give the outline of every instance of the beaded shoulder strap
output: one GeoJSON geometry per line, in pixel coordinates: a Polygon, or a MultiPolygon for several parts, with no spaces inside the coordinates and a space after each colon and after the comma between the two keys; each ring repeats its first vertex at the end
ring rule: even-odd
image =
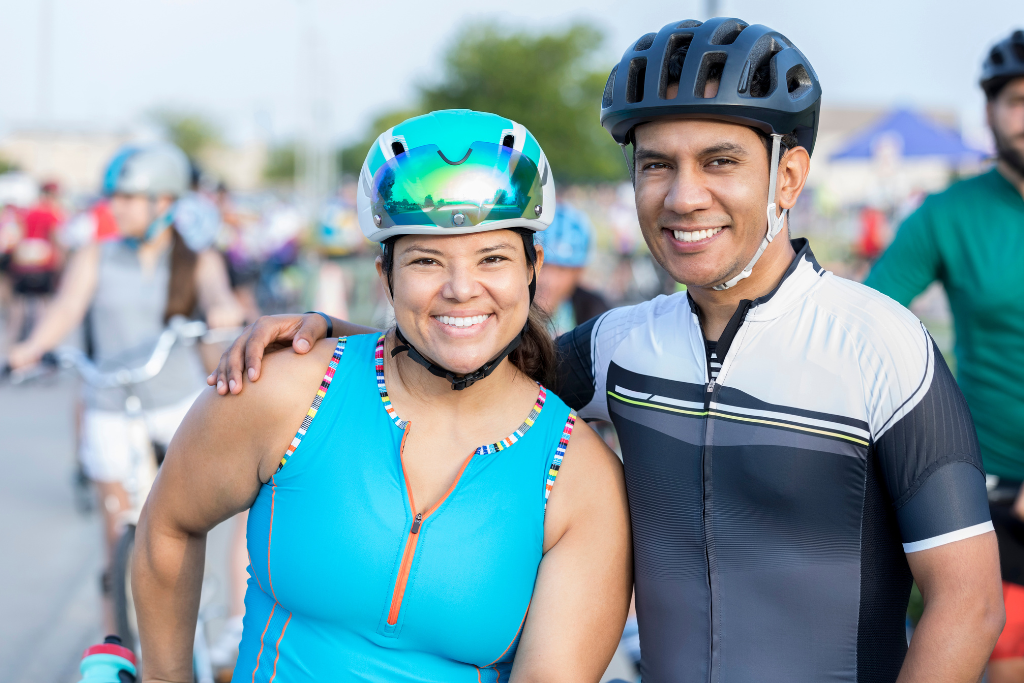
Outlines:
{"type": "Polygon", "coordinates": [[[552,490],[567,448],[568,443],[575,425],[577,415],[574,410],[570,410],[550,468],[547,477],[545,492],[545,513],[548,499],[552,490]]]}
{"type": "Polygon", "coordinates": [[[341,337],[338,341],[331,360],[310,407],[298,430],[281,460],[277,472],[282,469],[303,439],[318,411],[324,397],[333,379],[346,345],[347,337],[341,337]]]}

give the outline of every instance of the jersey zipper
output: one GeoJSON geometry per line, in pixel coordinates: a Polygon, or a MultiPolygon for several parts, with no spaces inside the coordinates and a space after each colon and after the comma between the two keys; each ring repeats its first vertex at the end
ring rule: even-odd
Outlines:
{"type": "Polygon", "coordinates": [[[411,422],[406,424],[400,448],[400,459],[403,464],[402,468],[411,510],[413,515],[413,520],[410,526],[391,601],[387,621],[388,626],[396,626],[407,587],[409,574],[412,566],[422,526],[428,517],[441,506],[457,485],[461,477],[476,451],[468,457],[462,465],[450,487],[436,503],[424,512],[417,512],[414,499],[404,469],[404,449],[411,427],[411,422]]]}

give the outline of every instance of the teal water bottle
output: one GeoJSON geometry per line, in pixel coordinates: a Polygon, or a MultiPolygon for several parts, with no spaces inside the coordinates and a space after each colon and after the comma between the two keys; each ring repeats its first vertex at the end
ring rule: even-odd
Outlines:
{"type": "Polygon", "coordinates": [[[110,635],[105,638],[103,643],[89,647],[85,650],[80,666],[80,670],[83,676],[79,683],[135,683],[137,673],[135,655],[131,650],[122,646],[120,638],[115,635],[110,635]]]}

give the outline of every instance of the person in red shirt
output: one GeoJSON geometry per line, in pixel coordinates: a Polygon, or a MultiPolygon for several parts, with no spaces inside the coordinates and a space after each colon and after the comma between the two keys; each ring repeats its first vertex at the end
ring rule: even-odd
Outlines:
{"type": "Polygon", "coordinates": [[[65,218],[59,204],[59,187],[54,181],[42,184],[39,202],[23,214],[22,222],[23,228],[22,234],[11,255],[10,269],[14,295],[12,303],[10,328],[19,340],[30,332],[31,324],[41,313],[40,307],[54,291],[61,261],[57,240],[57,231],[65,218]]]}

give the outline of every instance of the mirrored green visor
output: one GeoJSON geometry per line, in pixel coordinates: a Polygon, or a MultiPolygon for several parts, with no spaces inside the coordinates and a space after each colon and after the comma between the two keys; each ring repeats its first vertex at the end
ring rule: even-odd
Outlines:
{"type": "Polygon", "coordinates": [[[463,159],[447,159],[436,145],[425,145],[412,149],[389,160],[374,175],[371,195],[374,220],[381,231],[398,226],[422,226],[456,229],[467,228],[489,222],[521,218],[535,221],[541,212],[536,208],[543,200],[543,180],[536,165],[530,158],[509,147],[485,142],[473,142],[463,159]]]}

